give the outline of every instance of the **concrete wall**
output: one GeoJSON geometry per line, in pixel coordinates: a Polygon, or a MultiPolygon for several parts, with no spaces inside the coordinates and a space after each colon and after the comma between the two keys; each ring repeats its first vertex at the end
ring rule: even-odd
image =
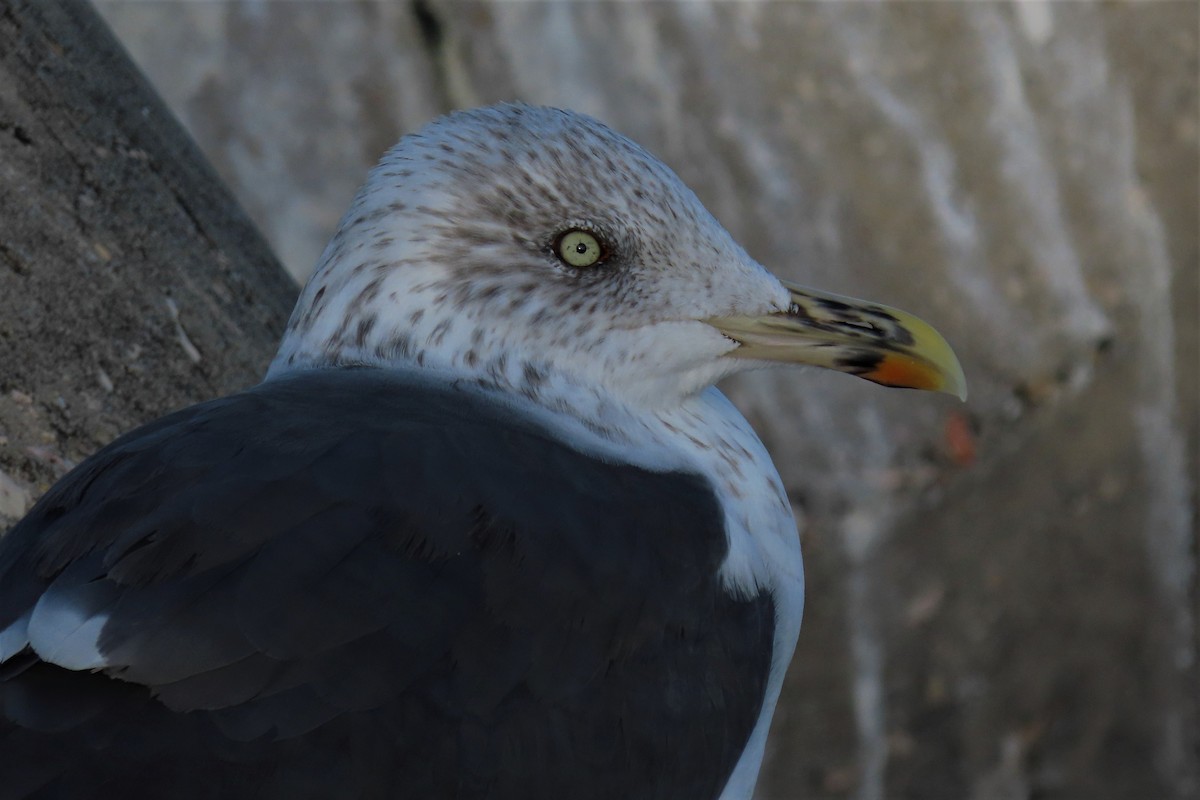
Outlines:
{"type": "Polygon", "coordinates": [[[762,798],[1184,798],[1198,795],[1196,524],[1200,263],[1197,235],[1198,156],[1197,60],[1200,7],[1193,3],[1114,4],[984,3],[607,3],[289,2],[153,3],[101,0],[99,8],[293,271],[305,275],[366,170],[400,134],[453,107],[510,99],[567,106],[598,116],[649,147],[672,165],[752,254],[782,276],[911,309],[936,324],[958,349],[971,385],[970,403],[884,390],[838,375],[780,372],[752,376],[727,388],[765,438],[805,519],[809,611],[774,732],[760,793],[762,798]]]}

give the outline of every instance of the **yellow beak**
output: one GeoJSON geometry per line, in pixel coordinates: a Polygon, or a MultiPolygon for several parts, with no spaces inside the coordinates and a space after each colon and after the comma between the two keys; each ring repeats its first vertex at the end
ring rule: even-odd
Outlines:
{"type": "Polygon", "coordinates": [[[729,357],[812,365],[849,373],[882,385],[945,392],[965,401],[968,391],[961,365],[947,342],[932,326],[915,316],[900,310],[847,297],[816,291],[782,280],[792,297],[788,311],[758,316],[720,317],[704,321],[741,346],[729,353],[729,357]]]}

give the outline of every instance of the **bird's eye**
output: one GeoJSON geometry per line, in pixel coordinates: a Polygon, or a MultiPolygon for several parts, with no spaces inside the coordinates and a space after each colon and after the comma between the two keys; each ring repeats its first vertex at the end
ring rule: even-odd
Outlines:
{"type": "Polygon", "coordinates": [[[607,255],[606,249],[598,238],[588,230],[572,229],[560,235],[555,244],[555,252],[559,259],[568,265],[577,268],[585,268],[594,266],[604,260],[607,255]]]}

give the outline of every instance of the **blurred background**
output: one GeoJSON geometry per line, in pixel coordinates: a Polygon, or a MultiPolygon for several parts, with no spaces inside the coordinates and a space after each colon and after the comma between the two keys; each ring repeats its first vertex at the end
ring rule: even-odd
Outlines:
{"type": "Polygon", "coordinates": [[[648,147],[673,167],[752,255],[781,276],[912,310],[936,325],[958,350],[971,386],[969,402],[881,389],[831,372],[754,374],[724,387],[761,433],[780,467],[802,526],[809,587],[805,625],[776,722],[759,791],[760,798],[1194,798],[1200,796],[1196,580],[1200,333],[1198,46],[1200,5],[1193,3],[456,3],[427,0],[384,2],[146,2],[99,0],[98,8],[299,280],[304,279],[368,168],[395,139],[448,109],[516,99],[591,113],[648,147]]]}

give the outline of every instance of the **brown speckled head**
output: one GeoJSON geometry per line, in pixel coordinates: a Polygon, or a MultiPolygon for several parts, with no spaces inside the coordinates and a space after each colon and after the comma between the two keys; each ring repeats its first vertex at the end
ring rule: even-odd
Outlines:
{"type": "Polygon", "coordinates": [[[635,404],[669,402],[703,388],[741,365],[720,357],[738,345],[700,320],[721,316],[764,314],[787,309],[790,297],[781,284],[746,255],[672,171],[644,149],[594,119],[564,110],[518,105],[504,105],[450,114],[400,141],[374,169],[343,220],[301,296],[270,374],[336,364],[409,365],[474,374],[524,390],[551,374],[599,386],[635,404]],[[562,253],[567,246],[585,249],[575,266],[562,253]],[[586,248],[594,243],[600,260],[589,264],[586,248]]]}

